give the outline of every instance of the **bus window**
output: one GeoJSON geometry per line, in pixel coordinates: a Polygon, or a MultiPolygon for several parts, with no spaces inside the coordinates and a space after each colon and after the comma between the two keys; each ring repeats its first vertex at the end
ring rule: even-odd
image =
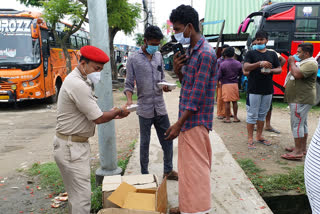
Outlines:
{"type": "Polygon", "coordinates": [[[319,6],[316,6],[308,5],[306,6],[297,6],[297,18],[313,17],[316,18],[318,17],[319,10],[319,6]]]}
{"type": "Polygon", "coordinates": [[[296,22],[296,32],[317,32],[318,25],[318,21],[315,19],[297,19],[296,22]]]}
{"type": "Polygon", "coordinates": [[[77,43],[77,47],[80,48],[83,46],[82,41],[83,40],[79,37],[76,37],[77,43]]]}
{"type": "Polygon", "coordinates": [[[77,44],[76,43],[76,37],[75,36],[71,36],[70,38],[71,42],[71,48],[76,48],[77,44]]]}
{"type": "Polygon", "coordinates": [[[288,31],[284,32],[280,32],[272,31],[273,32],[269,32],[269,41],[274,41],[274,46],[273,48],[279,51],[283,50],[284,51],[288,50],[290,49],[290,45],[288,41],[289,41],[289,33],[288,31]]]}

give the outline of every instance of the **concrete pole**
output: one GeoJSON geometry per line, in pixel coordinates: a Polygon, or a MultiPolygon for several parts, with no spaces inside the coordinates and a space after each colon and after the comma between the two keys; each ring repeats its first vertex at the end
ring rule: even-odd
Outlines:
{"type": "MultiPolygon", "coordinates": [[[[100,158],[100,162],[101,166],[96,171],[96,184],[102,184],[103,176],[110,175],[114,175],[121,174],[122,170],[117,165],[117,152],[116,147],[115,128],[114,121],[98,125],[99,149],[100,158]]],[[[109,34],[108,30],[109,28],[108,24],[106,0],[97,0],[93,1],[88,1],[89,28],[90,26],[90,41],[91,45],[95,46],[101,49],[105,52],[110,56],[109,38],[109,34]]],[[[95,93],[98,98],[98,104],[102,111],[109,111],[113,106],[112,83],[111,66],[110,62],[106,64],[101,72],[101,79],[99,83],[95,87],[95,93]]]]}

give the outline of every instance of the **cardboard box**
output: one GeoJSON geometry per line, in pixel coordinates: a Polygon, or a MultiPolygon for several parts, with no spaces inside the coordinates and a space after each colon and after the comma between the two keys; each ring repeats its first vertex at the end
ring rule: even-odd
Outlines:
{"type": "MultiPolygon", "coordinates": [[[[100,214],[127,214],[125,213],[131,214],[140,213],[153,214],[166,213],[167,207],[167,192],[166,179],[164,179],[162,183],[158,188],[146,189],[139,189],[134,186],[129,184],[123,181],[119,186],[107,199],[111,201],[114,204],[121,208],[107,208],[99,211],[100,214]]],[[[145,184],[140,184],[136,186],[144,185],[145,184]]],[[[131,177],[129,180],[133,178],[131,177]]]]}
{"type": "Polygon", "coordinates": [[[144,175],[137,175],[123,176],[119,175],[111,176],[105,176],[103,180],[102,187],[103,194],[102,195],[103,208],[119,208],[119,206],[115,204],[108,200],[107,199],[111,194],[111,193],[119,187],[122,182],[125,182],[129,184],[134,186],[137,189],[154,189],[156,190],[158,186],[158,181],[156,175],[148,174],[144,175]]]}

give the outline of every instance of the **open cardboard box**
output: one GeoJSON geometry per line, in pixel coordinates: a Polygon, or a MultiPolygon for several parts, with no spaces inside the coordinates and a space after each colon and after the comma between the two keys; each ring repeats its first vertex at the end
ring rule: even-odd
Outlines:
{"type": "Polygon", "coordinates": [[[99,214],[134,214],[138,213],[153,214],[166,213],[167,207],[167,192],[166,179],[164,179],[162,183],[158,188],[154,189],[138,189],[132,185],[122,181],[121,185],[107,198],[113,203],[121,208],[107,208],[99,211],[99,214]]]}

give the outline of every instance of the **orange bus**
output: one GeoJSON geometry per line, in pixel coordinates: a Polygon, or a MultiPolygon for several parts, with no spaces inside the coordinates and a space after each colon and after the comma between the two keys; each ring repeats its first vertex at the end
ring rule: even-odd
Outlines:
{"type": "MultiPolygon", "coordinates": [[[[55,40],[52,32],[43,20],[40,13],[12,10],[14,9],[0,9],[0,102],[17,102],[25,100],[38,99],[42,99],[46,98],[50,103],[56,102],[61,84],[67,75],[66,62],[62,49],[55,40]]],[[[88,37],[89,33],[81,29],[71,36],[67,44],[69,54],[71,59],[72,69],[77,65],[79,58],[79,49],[83,46],[89,43],[88,37]]],[[[58,23],[56,27],[59,36],[63,37],[64,33],[65,23],[58,23]]]]}

